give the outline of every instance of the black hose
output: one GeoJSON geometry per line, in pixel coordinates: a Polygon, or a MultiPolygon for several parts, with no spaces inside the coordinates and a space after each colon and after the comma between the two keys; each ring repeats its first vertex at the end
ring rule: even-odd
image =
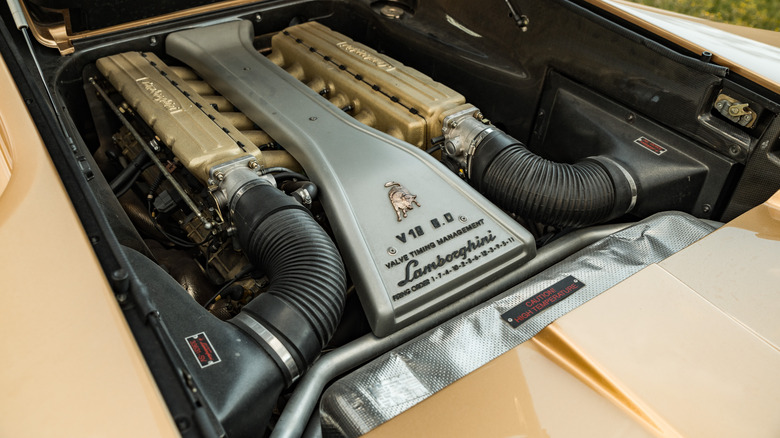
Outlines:
{"type": "Polygon", "coordinates": [[[318,189],[316,185],[310,181],[305,180],[303,181],[287,181],[281,184],[281,188],[289,195],[293,196],[298,202],[304,205],[310,205],[313,200],[317,198],[318,193],[318,189]],[[307,192],[308,198],[306,195],[307,192]]]}
{"type": "Polygon", "coordinates": [[[530,220],[560,227],[581,227],[606,221],[626,213],[631,207],[635,190],[629,175],[609,159],[586,159],[574,164],[558,163],[540,157],[527,150],[523,144],[502,132],[498,131],[487,136],[480,143],[471,161],[470,179],[480,192],[504,209],[530,220]]]}
{"type": "Polygon", "coordinates": [[[138,155],[109,183],[112,190],[116,195],[118,197],[124,194],[140,175],[144,169],[148,168],[152,164],[148,155],[144,153],[138,155]]]}
{"type": "MultiPolygon", "coordinates": [[[[268,290],[245,305],[239,314],[225,322],[210,314],[190,297],[171,277],[143,256],[133,251],[134,268],[148,284],[156,310],[160,312],[192,380],[193,386],[225,431],[224,435],[237,438],[255,436],[263,431],[282,391],[304,373],[319,355],[338,325],[345,303],[346,276],[342,261],[334,244],[305,208],[292,198],[270,185],[253,185],[249,183],[235,191],[228,206],[243,249],[253,265],[269,279],[268,290]]],[[[250,272],[247,267],[237,277],[250,272]]],[[[219,291],[225,293],[227,285],[219,291]]]]}
{"type": "Polygon", "coordinates": [[[249,265],[244,268],[237,274],[231,279],[224,283],[217,292],[212,295],[205,303],[203,307],[207,309],[217,298],[229,288],[237,281],[247,276],[251,271],[255,269],[253,265],[249,265]]]}
{"type": "MultiPolygon", "coordinates": [[[[232,217],[238,231],[239,241],[253,265],[262,269],[269,281],[269,290],[246,305],[240,312],[259,322],[283,343],[301,371],[307,369],[330,339],[340,320],[345,303],[346,273],[339,252],[330,238],[311,216],[307,210],[292,198],[271,185],[257,185],[236,196],[231,203],[232,217]]],[[[235,317],[231,322],[244,329],[248,327],[235,317]]]]}
{"type": "Polygon", "coordinates": [[[291,171],[287,171],[283,172],[277,173],[273,175],[276,181],[282,181],[287,180],[296,179],[300,181],[309,181],[309,178],[299,173],[291,171]]]}

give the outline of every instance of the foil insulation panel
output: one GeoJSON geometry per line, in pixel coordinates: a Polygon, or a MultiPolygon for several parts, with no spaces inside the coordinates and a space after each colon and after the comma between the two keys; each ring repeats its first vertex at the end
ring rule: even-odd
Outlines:
{"type": "Polygon", "coordinates": [[[443,324],[410,342],[387,353],[334,383],[324,393],[320,408],[323,430],[328,436],[358,436],[368,432],[424,400],[459,379],[531,338],[548,325],[649,265],[659,262],[709,234],[713,227],[691,216],[680,213],[665,213],[653,216],[597,242],[485,304],[443,324]],[[549,291],[554,285],[569,281],[572,276],[583,286],[518,324],[509,323],[504,316],[520,305],[539,296],[540,291],[549,291]]]}

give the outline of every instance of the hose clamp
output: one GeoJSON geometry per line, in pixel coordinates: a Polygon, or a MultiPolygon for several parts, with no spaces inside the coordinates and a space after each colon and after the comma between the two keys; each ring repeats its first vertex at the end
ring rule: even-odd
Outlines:
{"type": "MultiPolygon", "coordinates": [[[[638,190],[636,182],[633,177],[629,172],[629,171],[616,161],[606,156],[601,155],[599,156],[592,156],[588,158],[601,163],[608,171],[611,175],[613,173],[610,169],[616,169],[623,176],[626,183],[631,197],[630,204],[622,214],[630,212],[636,206],[638,195],[638,190]]],[[[615,178],[612,179],[616,182],[615,178]]]]}
{"type": "Polygon", "coordinates": [[[240,313],[230,320],[230,322],[241,328],[263,347],[270,354],[276,355],[275,362],[281,365],[280,367],[285,375],[286,380],[290,383],[295,382],[301,375],[300,371],[292,355],[282,342],[272,333],[268,330],[258,321],[244,313],[240,313]]]}

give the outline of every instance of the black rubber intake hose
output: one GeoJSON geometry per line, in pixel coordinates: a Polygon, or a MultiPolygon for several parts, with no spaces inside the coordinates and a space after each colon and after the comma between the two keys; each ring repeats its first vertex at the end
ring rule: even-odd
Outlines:
{"type": "Polygon", "coordinates": [[[502,208],[521,217],[532,221],[560,227],[581,227],[598,223],[617,217],[629,211],[633,204],[636,190],[631,176],[614,161],[601,157],[589,158],[574,164],[558,163],[543,158],[531,152],[519,141],[502,132],[498,131],[488,135],[479,144],[472,159],[469,178],[479,191],[502,208]]]}
{"type": "MultiPolygon", "coordinates": [[[[252,263],[263,270],[270,282],[268,291],[252,300],[232,322],[244,330],[254,331],[242,321],[247,315],[258,322],[283,344],[294,360],[300,375],[316,359],[335,331],[343,311],[346,292],[346,274],[340,255],[331,239],[305,208],[288,195],[269,185],[257,185],[235,196],[231,204],[231,214],[237,229],[240,243],[252,263]]],[[[253,337],[272,355],[290,380],[296,376],[288,374],[289,367],[279,355],[279,350],[253,333],[253,337]]]]}
{"type": "Polygon", "coordinates": [[[111,181],[110,186],[113,192],[119,197],[125,192],[147,167],[151,164],[149,156],[145,153],[140,153],[111,181]]]}

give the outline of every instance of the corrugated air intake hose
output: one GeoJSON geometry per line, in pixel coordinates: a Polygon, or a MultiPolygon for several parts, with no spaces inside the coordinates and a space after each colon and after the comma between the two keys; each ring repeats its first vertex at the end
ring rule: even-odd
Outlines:
{"type": "MultiPolygon", "coordinates": [[[[303,206],[273,186],[261,184],[239,192],[231,203],[231,214],[238,233],[240,243],[252,263],[263,270],[270,282],[268,291],[249,302],[231,322],[248,332],[267,349],[273,347],[264,336],[259,336],[252,320],[259,323],[283,344],[294,360],[295,365],[279,363],[280,367],[289,371],[288,379],[302,373],[314,361],[335,331],[341,317],[345,301],[346,275],[340,255],[331,239],[303,206]]],[[[268,351],[278,360],[284,361],[277,351],[268,351]]]]}
{"type": "Polygon", "coordinates": [[[235,316],[227,322],[219,320],[191,298],[179,284],[157,265],[139,253],[125,249],[138,289],[137,300],[151,299],[142,315],[160,315],[168,343],[179,350],[178,357],[186,369],[181,371],[199,404],[194,405],[194,419],[205,436],[254,437],[262,434],[282,391],[304,373],[319,355],[336,329],[344,307],[346,275],[339,253],[327,234],[298,202],[269,184],[261,184],[256,181],[239,185],[232,195],[229,207],[242,247],[254,266],[270,279],[269,290],[251,301],[235,316]]]}
{"type": "Polygon", "coordinates": [[[581,227],[598,223],[617,217],[629,211],[635,201],[636,188],[630,175],[614,161],[604,157],[590,157],[574,164],[558,163],[541,157],[531,152],[519,141],[500,131],[496,130],[485,137],[479,144],[471,160],[469,178],[479,191],[502,208],[529,220],[559,227],[581,227]]]}

